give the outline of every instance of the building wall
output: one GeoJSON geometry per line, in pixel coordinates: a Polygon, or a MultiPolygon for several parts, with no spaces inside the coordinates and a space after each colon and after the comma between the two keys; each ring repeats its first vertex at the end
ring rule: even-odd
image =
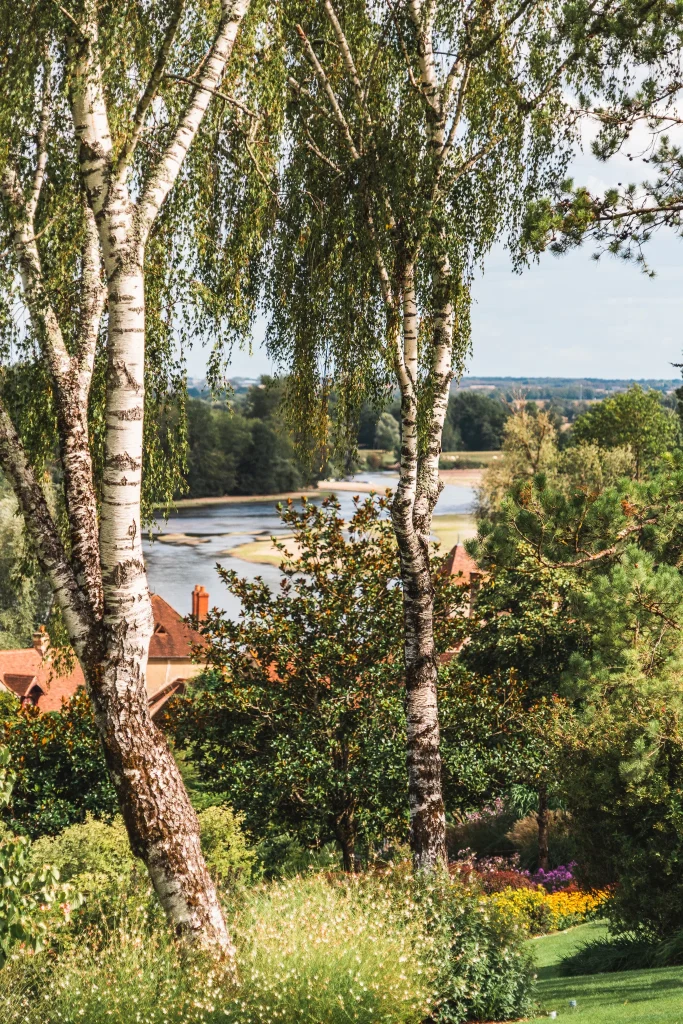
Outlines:
{"type": "Polygon", "coordinates": [[[153,659],[149,658],[146,676],[147,690],[149,697],[153,696],[164,687],[178,679],[190,679],[202,672],[204,665],[191,662],[190,658],[182,659],[153,659]]]}

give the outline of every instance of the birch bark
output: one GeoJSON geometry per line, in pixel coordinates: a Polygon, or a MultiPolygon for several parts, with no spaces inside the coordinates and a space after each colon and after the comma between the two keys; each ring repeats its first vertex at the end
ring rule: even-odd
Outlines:
{"type": "MultiPolygon", "coordinates": [[[[136,201],[129,192],[127,169],[160,80],[182,12],[182,0],[176,6],[150,81],[135,112],[131,135],[115,161],[99,58],[98,10],[94,0],[87,0],[77,35],[69,40],[70,103],[79,151],[80,173],[88,203],[81,278],[81,323],[74,354],[69,354],[44,286],[33,222],[45,168],[44,145],[40,146],[32,190],[28,200],[11,165],[0,183],[14,222],[13,243],[26,301],[51,372],[58,410],[58,425],[70,535],[70,551],[65,550],[15,428],[0,401],[0,462],[12,481],[43,568],[52,584],[93,701],[96,721],[133,850],[145,862],[162,905],[177,932],[229,956],[234,953],[217,895],[201,854],[198,822],[170,749],[150,718],[145,679],[153,619],[142,549],[140,515],[145,366],[145,245],[159,209],[173,186],[228,60],[250,0],[223,0],[221,21],[176,129],[136,201]],[[88,429],[88,403],[96,344],[106,296],[108,310],[105,451],[100,511],[98,516],[88,429]]],[[[40,133],[50,122],[43,107],[40,133]]]]}

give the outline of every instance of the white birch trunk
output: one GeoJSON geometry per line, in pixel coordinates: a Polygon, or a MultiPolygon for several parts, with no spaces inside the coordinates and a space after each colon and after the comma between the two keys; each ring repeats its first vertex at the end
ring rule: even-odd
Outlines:
{"type": "MultiPolygon", "coordinates": [[[[50,580],[86,679],[106,757],[134,852],[144,860],[162,905],[177,932],[231,957],[234,952],[217,896],[201,853],[198,821],[164,737],[150,719],[145,679],[153,619],[142,548],[140,514],[144,403],[145,335],[144,247],[158,210],[175,181],[225,67],[250,0],[223,0],[221,21],[178,126],[136,204],[127,189],[127,168],[158,84],[179,22],[182,3],[174,11],[151,79],[137,108],[131,133],[115,166],[98,51],[98,10],[94,0],[86,0],[80,32],[69,44],[72,114],[79,148],[80,170],[88,202],[82,272],[82,314],[76,354],[69,355],[44,287],[34,228],[34,218],[46,162],[44,139],[40,142],[32,190],[27,201],[16,173],[9,169],[0,184],[13,215],[15,254],[28,307],[52,374],[58,407],[58,424],[71,543],[67,554],[13,424],[0,400],[0,463],[11,479],[43,569],[50,580]],[[105,461],[99,525],[88,435],[88,398],[104,300],[103,269],[108,311],[105,461]]],[[[43,137],[49,124],[47,86],[38,135],[43,137]]]]}

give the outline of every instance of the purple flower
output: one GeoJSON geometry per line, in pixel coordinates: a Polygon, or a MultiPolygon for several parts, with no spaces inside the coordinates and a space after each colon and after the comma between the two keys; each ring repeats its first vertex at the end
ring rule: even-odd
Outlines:
{"type": "Polygon", "coordinates": [[[532,882],[542,885],[549,892],[555,892],[571,885],[574,880],[573,873],[573,869],[576,865],[575,861],[566,866],[563,865],[549,871],[539,868],[537,872],[530,876],[532,882]]]}

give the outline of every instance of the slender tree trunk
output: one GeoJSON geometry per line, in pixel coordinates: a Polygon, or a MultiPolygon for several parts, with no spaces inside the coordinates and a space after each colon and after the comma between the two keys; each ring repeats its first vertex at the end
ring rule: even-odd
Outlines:
{"type": "Polygon", "coordinates": [[[341,818],[337,821],[335,830],[337,839],[342,852],[343,868],[344,872],[350,874],[356,871],[355,845],[356,837],[356,833],[353,821],[349,819],[349,816],[345,811],[341,818]]]}
{"type": "Polygon", "coordinates": [[[433,612],[434,599],[429,560],[431,515],[438,496],[438,449],[436,459],[436,479],[429,480],[425,472],[434,467],[420,459],[415,385],[418,379],[418,320],[413,267],[408,265],[403,276],[403,312],[401,364],[399,370],[402,398],[401,414],[402,420],[401,473],[392,509],[392,518],[400,554],[405,628],[404,650],[406,681],[407,757],[410,819],[410,843],[416,869],[430,871],[446,864],[446,826],[441,784],[440,742],[437,699],[437,659],[434,641],[433,612]]]}
{"type": "Polygon", "coordinates": [[[538,868],[548,872],[549,864],[548,833],[549,821],[549,815],[547,791],[547,787],[541,785],[538,790],[538,810],[537,814],[538,834],[538,868]]]}
{"type": "Polygon", "coordinates": [[[230,954],[234,953],[214,886],[208,874],[200,848],[199,825],[175,761],[160,731],[153,724],[149,713],[145,677],[153,619],[142,548],[140,505],[144,404],[145,303],[142,247],[136,244],[136,233],[123,208],[111,212],[108,219],[123,230],[121,244],[113,244],[115,229],[109,232],[109,250],[105,255],[109,304],[105,466],[103,476],[100,545],[104,603],[104,649],[100,662],[89,666],[88,678],[106,758],[114,782],[133,851],[145,861],[160,901],[177,931],[230,954]]]}

